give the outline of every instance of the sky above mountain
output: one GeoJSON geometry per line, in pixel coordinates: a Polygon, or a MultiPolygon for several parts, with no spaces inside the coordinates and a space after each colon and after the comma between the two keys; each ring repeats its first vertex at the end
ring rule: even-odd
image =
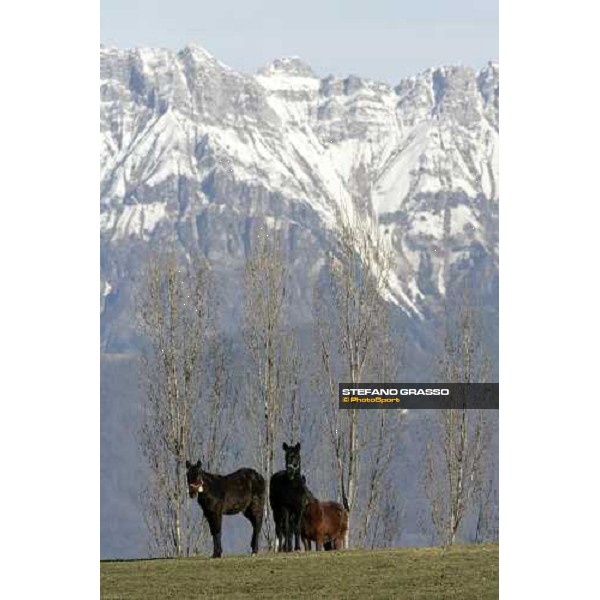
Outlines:
{"type": "Polygon", "coordinates": [[[278,0],[218,0],[176,0],[148,3],[141,0],[101,0],[101,39],[103,44],[122,48],[146,46],[161,47],[178,50],[191,43],[200,45],[236,70],[252,73],[275,58],[286,56],[301,56],[320,76],[355,74],[393,84],[428,67],[451,63],[481,67],[489,60],[498,60],[498,0],[421,0],[417,2],[401,0],[343,0],[305,0],[301,2],[282,2],[278,0]]]}

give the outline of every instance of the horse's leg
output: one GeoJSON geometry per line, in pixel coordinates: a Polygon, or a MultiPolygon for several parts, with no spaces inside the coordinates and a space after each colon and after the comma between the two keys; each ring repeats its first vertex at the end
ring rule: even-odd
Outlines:
{"type": "Polygon", "coordinates": [[[319,534],[318,534],[316,538],[316,550],[319,551],[323,551],[324,539],[323,535],[319,534]]]}
{"type": "Polygon", "coordinates": [[[279,539],[279,552],[286,552],[287,550],[286,543],[287,545],[287,526],[286,521],[287,517],[285,509],[280,513],[279,524],[279,532],[280,530],[279,539]]]}
{"type": "Polygon", "coordinates": [[[282,517],[280,512],[273,510],[273,518],[275,525],[275,534],[276,538],[275,551],[277,552],[281,552],[282,544],[282,517]]]}
{"type": "Polygon", "coordinates": [[[275,527],[275,551],[277,552],[281,551],[282,526],[282,519],[280,510],[272,509],[273,519],[275,527]]]}
{"type": "Polygon", "coordinates": [[[285,510],[284,523],[285,547],[285,552],[292,552],[292,542],[293,530],[292,528],[293,516],[291,515],[289,510],[285,510]]]}
{"type": "Polygon", "coordinates": [[[280,513],[275,521],[276,536],[277,544],[276,552],[283,552],[284,534],[283,517],[280,513]]]}
{"type": "Polygon", "coordinates": [[[262,526],[263,512],[262,508],[252,504],[244,511],[244,515],[251,523],[253,531],[251,542],[252,554],[258,554],[258,542],[260,531],[262,526]]]}
{"type": "Polygon", "coordinates": [[[302,539],[304,547],[305,552],[309,552],[311,549],[311,543],[309,539],[310,538],[304,537],[302,539]]]}
{"type": "Polygon", "coordinates": [[[294,551],[301,551],[300,539],[301,541],[301,532],[302,514],[294,514],[294,551]]]}
{"type": "Polygon", "coordinates": [[[289,526],[289,512],[285,508],[282,515],[282,520],[283,542],[283,552],[288,552],[289,550],[288,546],[289,526]]]}
{"type": "Polygon", "coordinates": [[[221,536],[222,516],[220,513],[213,513],[207,518],[209,525],[210,531],[213,538],[213,553],[212,558],[218,558],[222,556],[221,536]]]}
{"type": "Polygon", "coordinates": [[[253,553],[256,554],[258,553],[259,545],[259,540],[264,518],[264,507],[261,505],[255,507],[254,510],[256,517],[255,531],[253,533],[253,539],[254,543],[253,546],[253,553]]]}

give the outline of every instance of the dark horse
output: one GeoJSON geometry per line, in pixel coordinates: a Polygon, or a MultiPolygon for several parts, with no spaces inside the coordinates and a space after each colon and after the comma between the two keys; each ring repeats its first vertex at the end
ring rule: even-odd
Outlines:
{"type": "Polygon", "coordinates": [[[209,473],[202,470],[200,459],[195,465],[186,460],[188,490],[191,498],[198,497],[198,501],[208,522],[214,545],[213,558],[222,557],[221,535],[222,517],[242,512],[252,525],[253,531],[251,545],[253,554],[258,553],[258,540],[262,524],[265,499],[265,482],[263,477],[253,469],[243,468],[225,476],[209,473]]]}
{"type": "Polygon", "coordinates": [[[307,500],[306,487],[302,480],[301,471],[300,448],[300,441],[294,446],[289,446],[283,442],[283,449],[285,453],[285,470],[277,472],[270,479],[270,503],[275,524],[275,529],[279,551],[292,552],[292,535],[295,539],[294,550],[300,550],[300,531],[304,508],[307,500]]]}

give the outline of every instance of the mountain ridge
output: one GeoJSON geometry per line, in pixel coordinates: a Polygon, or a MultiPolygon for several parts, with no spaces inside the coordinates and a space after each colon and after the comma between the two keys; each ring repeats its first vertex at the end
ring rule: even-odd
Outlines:
{"type": "MultiPolygon", "coordinates": [[[[447,286],[483,256],[494,273],[497,269],[499,64],[491,62],[481,70],[458,66],[435,67],[401,81],[395,86],[355,76],[319,78],[300,58],[276,59],[251,76],[234,71],[197,45],[179,51],[145,48],[126,50],[101,47],[101,190],[102,300],[120,290],[127,245],[173,245],[188,254],[199,250],[218,267],[241,269],[247,253],[248,220],[284,227],[289,240],[291,229],[301,229],[306,242],[334,238],[339,210],[365,218],[387,238],[394,259],[392,300],[409,314],[420,318],[445,296],[447,286]]],[[[318,252],[300,270],[313,273],[319,262],[318,252]]]]}

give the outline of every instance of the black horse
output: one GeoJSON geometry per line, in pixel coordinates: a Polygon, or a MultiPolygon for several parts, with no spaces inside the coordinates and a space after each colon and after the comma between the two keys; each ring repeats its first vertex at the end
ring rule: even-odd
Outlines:
{"type": "Polygon", "coordinates": [[[191,498],[198,497],[198,501],[208,522],[214,545],[213,558],[222,557],[221,535],[222,517],[242,512],[252,525],[253,531],[251,545],[253,554],[258,553],[258,540],[262,524],[265,499],[265,482],[263,477],[253,469],[243,468],[227,475],[212,474],[202,470],[200,459],[195,465],[186,460],[188,490],[191,498]]]}
{"type": "Polygon", "coordinates": [[[289,446],[283,442],[283,449],[285,453],[285,470],[277,472],[271,477],[269,498],[275,524],[275,529],[279,551],[292,552],[292,536],[294,536],[294,550],[300,550],[300,540],[302,519],[305,506],[308,500],[306,486],[301,474],[300,441],[294,446],[289,446]]]}

